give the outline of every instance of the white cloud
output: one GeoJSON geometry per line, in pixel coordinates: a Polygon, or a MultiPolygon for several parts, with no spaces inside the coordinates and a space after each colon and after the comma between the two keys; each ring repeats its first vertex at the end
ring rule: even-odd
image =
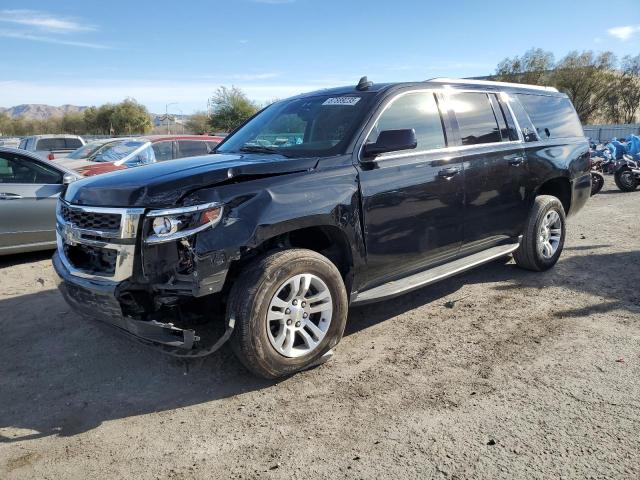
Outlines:
{"type": "Polygon", "coordinates": [[[29,33],[4,30],[0,30],[0,37],[19,39],[38,42],[70,46],[97,49],[107,49],[112,48],[106,45],[88,42],[77,41],[61,39],[57,37],[47,37],[39,35],[34,35],[29,33]]]}
{"type": "Polygon", "coordinates": [[[0,10],[0,22],[11,23],[34,28],[45,31],[56,33],[67,33],[93,31],[95,27],[80,21],[69,18],[57,16],[44,12],[34,10],[20,9],[12,10],[0,10]]]}
{"type": "Polygon", "coordinates": [[[640,25],[628,25],[626,26],[620,26],[611,28],[607,30],[608,34],[623,41],[626,41],[632,38],[636,33],[640,32],[640,25]]]}

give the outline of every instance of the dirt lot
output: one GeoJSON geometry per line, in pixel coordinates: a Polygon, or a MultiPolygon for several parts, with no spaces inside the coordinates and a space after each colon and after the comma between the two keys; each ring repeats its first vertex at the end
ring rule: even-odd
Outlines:
{"type": "Polygon", "coordinates": [[[57,291],[48,253],[0,259],[0,322],[3,338],[0,353],[0,478],[401,478],[639,478],[640,469],[640,193],[620,194],[609,179],[605,189],[570,224],[566,251],[554,270],[541,274],[520,271],[512,262],[498,262],[395,300],[351,311],[347,334],[330,363],[278,383],[255,380],[240,367],[227,349],[199,363],[184,364],[107,332],[72,315],[57,291]]]}

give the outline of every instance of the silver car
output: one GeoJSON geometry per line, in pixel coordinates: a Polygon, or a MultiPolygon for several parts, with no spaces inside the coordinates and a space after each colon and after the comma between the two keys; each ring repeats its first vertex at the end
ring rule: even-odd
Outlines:
{"type": "Polygon", "coordinates": [[[18,148],[35,153],[44,159],[53,160],[56,158],[62,158],[85,144],[81,136],[64,134],[48,134],[46,135],[36,135],[23,138],[20,142],[18,148]]]}
{"type": "Polygon", "coordinates": [[[56,221],[55,214],[57,198],[67,184],[82,177],[79,174],[52,162],[44,160],[35,154],[8,147],[0,147],[0,255],[50,249],[54,249],[56,245],[55,226],[56,221]]]}

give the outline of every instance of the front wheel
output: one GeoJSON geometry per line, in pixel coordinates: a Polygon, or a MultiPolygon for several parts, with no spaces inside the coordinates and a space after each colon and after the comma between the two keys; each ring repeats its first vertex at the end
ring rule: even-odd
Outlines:
{"type": "Polygon", "coordinates": [[[289,375],[319,363],[324,355],[340,341],[345,327],[348,306],[346,290],[340,272],[330,260],[314,251],[299,249],[270,252],[255,260],[240,276],[230,292],[227,316],[235,320],[235,328],[231,340],[232,349],[237,357],[250,371],[259,376],[272,379],[289,375]]]}
{"type": "Polygon", "coordinates": [[[615,183],[621,191],[626,192],[630,192],[635,190],[638,186],[638,181],[633,172],[627,167],[617,171],[614,176],[615,183]]]}
{"type": "Polygon", "coordinates": [[[533,208],[528,220],[520,246],[514,253],[514,259],[519,267],[535,271],[543,271],[553,267],[559,258],[563,249],[566,230],[565,224],[566,220],[565,212],[562,203],[555,197],[547,195],[539,195],[535,200],[533,208]]]}

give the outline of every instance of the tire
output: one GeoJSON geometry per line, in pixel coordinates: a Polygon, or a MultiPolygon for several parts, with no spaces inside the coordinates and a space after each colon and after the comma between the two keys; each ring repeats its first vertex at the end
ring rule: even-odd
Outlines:
{"type": "Polygon", "coordinates": [[[616,184],[621,191],[626,192],[631,192],[635,190],[638,186],[638,181],[635,176],[633,172],[628,168],[624,168],[615,172],[614,179],[616,184]]]}
{"type": "Polygon", "coordinates": [[[230,292],[227,310],[227,319],[235,318],[235,327],[231,339],[231,346],[237,358],[255,375],[269,379],[284,377],[323,362],[322,357],[338,343],[342,337],[346,322],[348,307],[347,293],[340,272],[330,260],[314,251],[301,249],[291,249],[280,251],[270,252],[252,262],[236,281],[230,292]],[[303,296],[292,292],[299,279],[297,290],[301,292],[308,288],[303,296]],[[306,299],[323,297],[321,303],[311,300],[306,306],[306,299]],[[311,328],[310,321],[316,327],[311,328]]]}
{"type": "Polygon", "coordinates": [[[597,172],[591,172],[591,179],[592,183],[591,192],[591,196],[595,195],[601,191],[604,185],[604,176],[601,174],[597,172]]]}
{"type": "Polygon", "coordinates": [[[536,198],[526,226],[520,246],[514,253],[514,258],[518,266],[525,269],[535,271],[545,271],[554,266],[562,253],[566,231],[566,217],[564,209],[560,201],[555,197],[547,195],[541,195],[536,198]],[[555,217],[551,212],[555,212],[559,221],[552,225],[553,229],[547,229],[545,234],[543,225],[550,219],[555,217]],[[554,247],[551,251],[544,247],[545,243],[541,236],[547,239],[547,243],[554,247]],[[553,232],[559,231],[559,238],[555,244],[553,232]]]}

